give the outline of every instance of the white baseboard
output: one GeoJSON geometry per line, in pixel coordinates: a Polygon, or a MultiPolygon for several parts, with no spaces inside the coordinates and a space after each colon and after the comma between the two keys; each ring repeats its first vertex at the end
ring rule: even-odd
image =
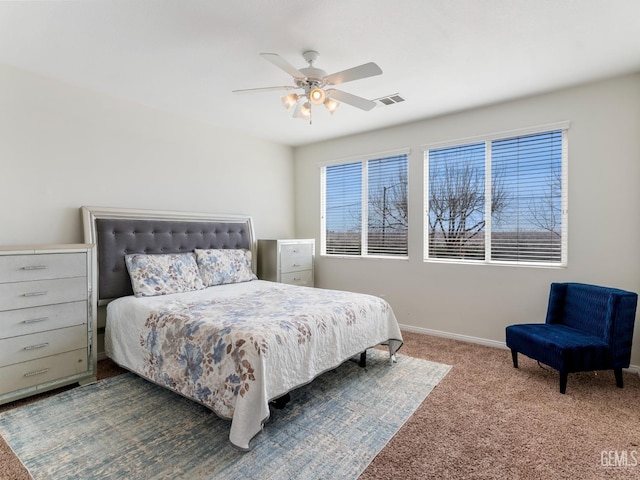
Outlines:
{"type": "Polygon", "coordinates": [[[434,336],[447,338],[472,343],[503,349],[507,349],[505,342],[498,341],[458,334],[442,331],[400,324],[402,330],[434,336]]]}
{"type": "MultiPolygon", "coordinates": [[[[491,347],[503,349],[507,349],[506,343],[504,342],[453,333],[442,331],[407,325],[400,324],[401,329],[411,332],[440,337],[472,343],[478,344],[491,347]]],[[[630,365],[630,367],[624,370],[634,373],[640,376],[640,366],[636,365],[630,365]]]]}

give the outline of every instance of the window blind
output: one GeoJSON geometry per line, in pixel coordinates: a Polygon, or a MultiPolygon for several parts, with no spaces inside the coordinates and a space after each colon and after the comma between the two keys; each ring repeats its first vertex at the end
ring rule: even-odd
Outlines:
{"type": "Polygon", "coordinates": [[[567,235],[567,199],[566,176],[567,154],[567,129],[556,128],[545,131],[527,133],[503,138],[497,135],[469,143],[425,150],[425,224],[425,259],[439,259],[530,264],[566,265],[567,235]]]}
{"type": "Polygon", "coordinates": [[[506,261],[559,263],[561,259],[562,219],[562,131],[548,132],[493,141],[491,146],[492,168],[492,178],[497,179],[492,186],[493,203],[500,203],[492,208],[491,249],[491,259],[506,261]],[[501,197],[496,200],[499,193],[497,189],[501,189],[501,197]]]}
{"type": "Polygon", "coordinates": [[[400,154],[381,158],[324,166],[322,199],[323,239],[322,252],[327,255],[376,256],[408,256],[408,154],[400,154]]]}
{"type": "Polygon", "coordinates": [[[466,259],[470,260],[485,259],[485,142],[436,149],[428,151],[428,180],[427,191],[428,213],[428,226],[427,257],[432,258],[466,259]]]}
{"type": "Polygon", "coordinates": [[[324,194],[325,226],[325,246],[324,253],[330,255],[360,255],[362,251],[362,243],[361,239],[362,227],[362,162],[334,165],[325,167],[325,190],[324,194]]]}
{"type": "Polygon", "coordinates": [[[407,158],[406,154],[382,159],[371,160],[367,162],[368,218],[367,253],[371,255],[395,255],[406,256],[408,252],[408,211],[407,158]]]}

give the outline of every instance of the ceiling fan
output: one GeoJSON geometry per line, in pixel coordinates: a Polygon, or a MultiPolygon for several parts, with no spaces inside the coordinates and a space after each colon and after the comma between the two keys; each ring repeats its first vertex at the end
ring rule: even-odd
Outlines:
{"type": "Polygon", "coordinates": [[[294,118],[308,119],[311,124],[311,109],[313,105],[324,105],[332,115],[341,102],[363,110],[368,111],[375,107],[375,102],[331,87],[348,82],[382,74],[380,67],[376,63],[371,62],[335,73],[327,75],[325,71],[314,66],[319,56],[318,52],[310,50],[303,53],[303,57],[308,62],[308,67],[297,69],[276,53],[260,53],[262,57],[292,76],[294,85],[268,87],[234,90],[233,93],[248,93],[284,90],[296,90],[301,89],[302,93],[291,93],[280,97],[285,107],[290,110],[295,106],[293,114],[294,118]]]}

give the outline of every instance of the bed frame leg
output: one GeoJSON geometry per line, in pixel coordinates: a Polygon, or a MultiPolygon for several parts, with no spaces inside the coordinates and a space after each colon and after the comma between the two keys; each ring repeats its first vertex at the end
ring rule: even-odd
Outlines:
{"type": "Polygon", "coordinates": [[[360,354],[359,366],[363,368],[367,367],[366,366],[366,350],[360,354]]]}
{"type": "Polygon", "coordinates": [[[397,363],[397,359],[395,354],[392,350],[392,347],[390,342],[388,346],[389,348],[389,365],[394,365],[392,364],[397,363]]]}
{"type": "Polygon", "coordinates": [[[283,409],[286,405],[291,399],[291,397],[289,393],[286,394],[271,401],[271,403],[273,407],[279,410],[283,409]]]}

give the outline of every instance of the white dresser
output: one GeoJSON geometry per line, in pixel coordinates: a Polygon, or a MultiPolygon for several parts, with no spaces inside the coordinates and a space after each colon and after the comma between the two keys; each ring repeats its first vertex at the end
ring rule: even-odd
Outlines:
{"type": "Polygon", "coordinates": [[[95,316],[93,295],[94,273],[94,250],[92,245],[84,244],[58,245],[11,247],[0,247],[0,404],[73,383],[89,383],[96,380],[97,365],[95,316]]]}
{"type": "Polygon", "coordinates": [[[303,286],[314,287],[314,265],[315,239],[268,239],[270,240],[258,240],[258,275],[259,279],[303,286]]]}

